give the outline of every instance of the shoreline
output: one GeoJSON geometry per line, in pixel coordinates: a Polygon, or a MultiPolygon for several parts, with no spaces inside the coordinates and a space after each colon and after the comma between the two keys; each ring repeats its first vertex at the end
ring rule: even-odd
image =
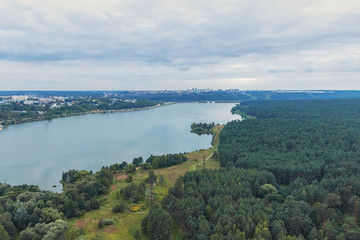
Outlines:
{"type": "Polygon", "coordinates": [[[160,103],[152,106],[137,108],[122,109],[116,110],[94,110],[86,112],[76,113],[67,114],[63,115],[59,115],[53,118],[49,119],[37,119],[25,120],[3,125],[1,129],[0,127],[0,131],[4,130],[8,127],[13,125],[17,125],[19,124],[35,122],[42,121],[50,121],[54,119],[61,118],[69,117],[80,116],[91,114],[105,114],[109,113],[126,112],[132,112],[137,111],[148,110],[171,105],[176,103],[174,102],[167,102],[163,103],[160,103]]]}

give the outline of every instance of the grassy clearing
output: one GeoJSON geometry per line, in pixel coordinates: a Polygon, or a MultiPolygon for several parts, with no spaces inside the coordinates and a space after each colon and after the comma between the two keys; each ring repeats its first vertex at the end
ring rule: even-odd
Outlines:
{"type": "MultiPolygon", "coordinates": [[[[87,212],[81,218],[74,218],[69,220],[70,229],[83,229],[86,234],[81,240],[89,240],[99,236],[106,240],[134,239],[132,235],[137,229],[141,230],[141,220],[147,215],[150,208],[146,199],[136,204],[127,202],[127,210],[123,213],[113,213],[111,208],[122,200],[118,193],[122,188],[129,184],[125,181],[126,177],[125,173],[114,174],[114,182],[108,194],[101,197],[101,205],[100,209],[87,212]],[[114,220],[114,225],[106,226],[100,230],[98,227],[98,221],[103,218],[108,218],[114,220]],[[129,209],[136,206],[142,208],[137,212],[131,212],[129,209]]],[[[157,184],[154,188],[154,192],[156,197],[155,202],[160,203],[167,193],[169,188],[173,186],[178,177],[182,176],[188,171],[192,171],[204,168],[204,158],[205,160],[205,168],[214,169],[220,168],[218,159],[213,159],[213,153],[217,150],[219,142],[219,134],[223,127],[222,125],[216,125],[212,130],[214,134],[213,145],[210,149],[204,149],[185,154],[188,160],[182,164],[160,169],[154,169],[156,176],[163,175],[166,183],[162,185],[157,184]]],[[[148,177],[148,171],[138,170],[133,176],[133,183],[139,184],[148,177]]],[[[181,239],[181,233],[179,228],[174,225],[171,239],[181,239]]],[[[147,239],[143,235],[141,239],[147,239]]]]}

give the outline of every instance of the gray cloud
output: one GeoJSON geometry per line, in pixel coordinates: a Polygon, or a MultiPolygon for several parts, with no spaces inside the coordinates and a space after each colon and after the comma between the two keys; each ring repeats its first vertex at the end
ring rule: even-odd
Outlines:
{"type": "Polygon", "coordinates": [[[360,30],[357,25],[360,20],[360,2],[347,0],[340,2],[332,0],[322,1],[285,0],[255,1],[216,0],[210,1],[153,1],[79,0],[74,2],[53,0],[34,0],[30,1],[0,1],[0,90],[21,89],[144,89],[164,88],[171,89],[198,87],[224,88],[229,87],[248,89],[359,89],[360,63],[360,30]]]}

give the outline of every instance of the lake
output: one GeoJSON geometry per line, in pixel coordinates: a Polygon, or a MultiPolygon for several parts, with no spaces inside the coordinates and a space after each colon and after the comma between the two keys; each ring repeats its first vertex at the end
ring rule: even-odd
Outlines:
{"type": "Polygon", "coordinates": [[[230,110],[236,104],[230,103],[181,103],[148,110],[105,114],[95,114],[55,119],[50,121],[33,122],[10,126],[0,132],[0,182],[5,182],[12,185],[27,184],[34,184],[45,190],[61,191],[62,187],[59,181],[61,179],[62,173],[70,169],[99,171],[102,166],[107,166],[125,161],[131,163],[133,158],[141,156],[146,160],[151,154],[156,155],[171,153],[188,152],[200,149],[209,148],[212,136],[208,135],[199,136],[190,132],[190,125],[194,122],[206,122],[225,123],[232,120],[241,118],[240,116],[231,114],[230,110]],[[56,184],[56,188],[51,187],[56,184]]]}

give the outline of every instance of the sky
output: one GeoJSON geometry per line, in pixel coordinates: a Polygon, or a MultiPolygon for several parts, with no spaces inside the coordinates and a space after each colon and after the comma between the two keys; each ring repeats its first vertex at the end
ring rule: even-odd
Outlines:
{"type": "Polygon", "coordinates": [[[294,90],[327,89],[360,90],[360,0],[191,0],[100,0],[0,0],[0,90],[133,90],[208,88],[216,89],[235,88],[246,90],[294,90]]]}

